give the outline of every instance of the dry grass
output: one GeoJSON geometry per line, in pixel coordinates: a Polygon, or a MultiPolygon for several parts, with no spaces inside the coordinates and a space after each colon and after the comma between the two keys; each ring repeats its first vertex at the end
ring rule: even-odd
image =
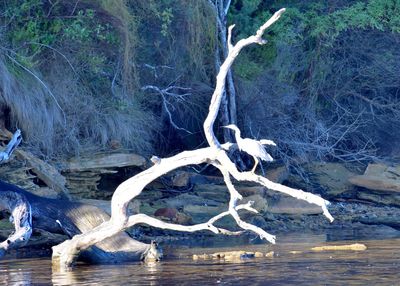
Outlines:
{"type": "Polygon", "coordinates": [[[142,154],[150,154],[153,144],[153,138],[158,131],[158,125],[156,119],[150,113],[143,109],[140,103],[128,102],[122,106],[112,98],[111,91],[108,96],[100,97],[86,88],[72,71],[67,73],[68,67],[60,63],[54,66],[48,76],[42,80],[47,83],[48,89],[44,88],[35,78],[3,58],[0,62],[0,93],[2,104],[9,107],[12,125],[10,129],[21,128],[24,135],[24,141],[32,151],[45,157],[51,158],[91,151],[96,151],[110,148],[109,144],[112,140],[117,141],[124,147],[142,154]],[[50,89],[54,98],[48,94],[50,89]]]}

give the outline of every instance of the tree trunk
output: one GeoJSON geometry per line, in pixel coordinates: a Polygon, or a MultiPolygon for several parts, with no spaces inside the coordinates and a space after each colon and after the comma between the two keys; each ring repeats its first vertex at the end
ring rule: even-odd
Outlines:
{"type": "MultiPolygon", "coordinates": [[[[223,61],[227,58],[228,54],[227,24],[227,15],[231,1],[229,0],[209,0],[209,1],[215,12],[216,18],[217,38],[219,41],[220,45],[217,44],[215,54],[215,70],[218,72],[223,61]]],[[[221,113],[221,124],[224,126],[237,123],[236,93],[235,89],[232,72],[230,69],[226,76],[226,81],[227,87],[224,91],[222,96],[220,109],[221,113]]],[[[223,132],[225,142],[234,142],[234,136],[230,129],[224,129],[223,132]]]]}

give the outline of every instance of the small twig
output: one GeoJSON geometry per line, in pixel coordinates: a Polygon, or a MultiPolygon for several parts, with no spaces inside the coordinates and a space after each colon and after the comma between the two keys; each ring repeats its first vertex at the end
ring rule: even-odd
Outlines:
{"type": "Polygon", "coordinates": [[[28,42],[28,44],[40,45],[41,46],[45,47],[54,51],[63,57],[71,68],[74,73],[77,74],[77,73],[75,69],[72,64],[66,56],[57,49],[56,49],[53,47],[49,45],[44,44],[36,42],[28,42]]]}
{"type": "Polygon", "coordinates": [[[162,101],[162,102],[164,109],[168,116],[170,124],[176,129],[179,130],[186,132],[189,134],[192,134],[192,132],[182,127],[180,127],[174,122],[173,117],[170,110],[168,106],[169,105],[173,106],[166,97],[166,95],[172,98],[174,98],[178,100],[184,100],[184,96],[190,95],[190,93],[180,94],[174,93],[170,91],[173,90],[181,90],[186,91],[191,89],[177,86],[170,86],[164,89],[160,89],[159,87],[151,85],[147,85],[141,88],[141,89],[145,91],[148,90],[152,90],[158,92],[161,96],[163,100],[162,101]]]}
{"type": "Polygon", "coordinates": [[[79,0],[77,0],[75,3],[74,7],[70,15],[70,16],[74,16],[72,15],[74,14],[79,2],[81,1],[79,0]]]}
{"type": "MultiPolygon", "coordinates": [[[[126,227],[131,227],[138,224],[146,224],[157,228],[173,230],[187,232],[194,232],[202,230],[208,230],[216,234],[235,235],[239,235],[243,233],[243,231],[232,231],[217,227],[213,226],[215,222],[226,216],[231,215],[232,210],[228,210],[217,215],[211,218],[206,222],[198,224],[188,226],[170,223],[165,222],[145,214],[139,214],[131,215],[128,219],[126,227]]],[[[258,212],[251,207],[252,202],[247,202],[249,203],[239,205],[234,208],[235,213],[239,210],[247,210],[251,212],[258,212]]]]}

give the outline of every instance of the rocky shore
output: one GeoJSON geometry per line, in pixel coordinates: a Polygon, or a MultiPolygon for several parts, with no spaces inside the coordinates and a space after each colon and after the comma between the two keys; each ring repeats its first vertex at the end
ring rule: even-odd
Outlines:
{"type": "MultiPolygon", "coordinates": [[[[240,212],[242,218],[274,234],[280,234],[290,232],[311,232],[336,234],[345,236],[348,232],[379,238],[382,234],[392,236],[400,236],[400,165],[370,164],[364,171],[362,167],[348,166],[338,163],[327,163],[311,162],[303,166],[305,176],[300,176],[289,172],[282,166],[266,169],[266,176],[271,180],[320,195],[331,202],[329,209],[335,219],[332,224],[321,215],[321,209],[317,206],[277,193],[256,185],[237,184],[237,189],[243,197],[243,202],[252,201],[259,213],[255,214],[244,211],[240,212]]],[[[203,222],[219,213],[227,210],[228,192],[222,178],[211,172],[207,175],[197,173],[189,169],[185,169],[169,174],[154,182],[135,200],[130,205],[130,212],[135,213],[144,213],[168,222],[190,225],[203,222]]],[[[73,200],[95,205],[110,213],[110,201],[114,188],[123,180],[145,168],[145,160],[138,155],[97,155],[95,160],[81,164],[75,159],[64,165],[61,175],[65,177],[66,188],[73,186],[69,194],[73,200]],[[121,167],[116,163],[122,159],[126,159],[121,167]],[[118,158],[111,163],[110,158],[118,158]],[[134,158],[134,163],[126,162],[134,158]]],[[[31,177],[22,178],[22,168],[29,169],[20,159],[0,167],[5,170],[3,179],[18,185],[22,181],[25,188],[36,194],[50,198],[60,197],[60,191],[48,186],[38,186],[38,176],[33,172],[29,173],[31,177]],[[12,172],[13,167],[20,171],[12,172]]],[[[186,238],[191,239],[202,236],[213,236],[209,233],[186,234],[141,227],[130,230],[131,235],[142,240],[174,241],[186,238]]],[[[31,246],[48,246],[62,241],[65,237],[36,230],[32,238],[31,246]]],[[[5,237],[12,231],[12,226],[5,217],[0,223],[0,236],[5,237]]],[[[218,226],[233,230],[239,229],[233,219],[227,217],[218,222],[218,226]]]]}

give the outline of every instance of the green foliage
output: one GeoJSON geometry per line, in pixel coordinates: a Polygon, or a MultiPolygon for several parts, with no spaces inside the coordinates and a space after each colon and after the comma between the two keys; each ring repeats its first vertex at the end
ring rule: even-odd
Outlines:
{"type": "Polygon", "coordinates": [[[133,97],[133,89],[137,88],[134,71],[135,63],[134,49],[137,43],[136,36],[135,18],[123,0],[85,0],[74,2],[63,0],[58,1],[36,0],[11,0],[0,2],[0,10],[4,11],[0,16],[3,25],[0,58],[1,77],[0,82],[0,101],[12,109],[13,126],[18,125],[23,130],[26,141],[38,154],[53,157],[81,151],[87,147],[96,149],[105,148],[110,140],[117,140],[124,146],[144,154],[152,149],[153,139],[159,127],[151,111],[138,99],[133,97]]]}
{"type": "Polygon", "coordinates": [[[252,55],[248,53],[243,53],[243,55],[236,60],[233,67],[234,68],[235,74],[239,75],[242,79],[249,80],[249,81],[253,79],[257,76],[261,74],[263,70],[264,70],[262,65],[261,65],[257,63],[262,62],[262,60],[256,61],[254,57],[250,56],[252,55]]]}
{"type": "MultiPolygon", "coordinates": [[[[229,22],[236,24],[235,30],[240,32],[235,36],[240,39],[253,33],[271,14],[268,9],[273,11],[286,6],[287,10],[279,21],[272,26],[266,38],[270,43],[264,47],[247,53],[246,62],[242,66],[248,66],[261,65],[265,68],[274,61],[277,51],[277,43],[281,42],[291,45],[304,45],[305,50],[311,52],[321,43],[326,46],[331,46],[338,36],[342,33],[351,29],[374,29],[396,33],[400,33],[400,0],[394,0],[348,1],[347,5],[337,6],[333,3],[326,1],[277,1],[267,8],[265,1],[257,0],[234,0],[229,13],[229,22]]],[[[237,75],[249,79],[249,73],[238,65],[235,70],[237,75]]],[[[252,76],[256,77],[260,73],[255,72],[252,76]]]]}
{"type": "Polygon", "coordinates": [[[118,38],[113,27],[108,23],[103,24],[96,20],[95,15],[95,11],[92,9],[87,9],[83,10],[79,10],[75,18],[66,25],[64,29],[64,35],[67,40],[72,40],[76,41],[81,44],[84,44],[90,41],[95,41],[102,42],[114,45],[118,43],[118,38]]]}
{"type": "MultiPolygon", "coordinates": [[[[5,1],[0,4],[0,8],[5,12],[2,21],[8,24],[5,32],[5,36],[9,45],[7,48],[16,52],[18,58],[24,66],[31,68],[40,65],[40,61],[45,53],[47,52],[48,46],[91,46],[95,43],[102,45],[116,46],[119,42],[118,35],[113,27],[108,23],[103,23],[97,18],[95,9],[77,9],[73,15],[68,14],[69,10],[64,7],[62,2],[58,2],[52,5],[40,0],[16,0],[12,1],[5,1]]],[[[92,60],[99,64],[94,66],[94,73],[104,62],[98,60],[106,56],[106,54],[95,56],[92,60]]]]}
{"type": "Polygon", "coordinates": [[[168,34],[168,31],[170,26],[172,22],[173,17],[172,8],[165,8],[161,13],[160,17],[162,22],[161,27],[161,33],[165,38],[168,34]]]}

